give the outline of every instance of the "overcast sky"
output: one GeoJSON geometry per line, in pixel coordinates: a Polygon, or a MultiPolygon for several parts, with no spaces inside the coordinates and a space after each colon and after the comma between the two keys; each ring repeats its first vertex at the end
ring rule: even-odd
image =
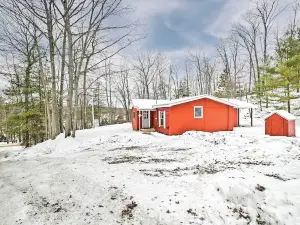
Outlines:
{"type": "MultiPolygon", "coordinates": [[[[160,51],[173,58],[183,59],[186,54],[188,49],[193,49],[201,47],[207,55],[211,55],[215,54],[215,46],[219,39],[227,37],[230,32],[231,24],[239,21],[242,15],[252,7],[250,0],[124,0],[135,9],[131,15],[131,20],[137,20],[144,26],[141,26],[141,32],[146,33],[147,37],[143,40],[130,47],[125,52],[134,58],[135,54],[141,51],[160,51]]],[[[286,19],[290,12],[286,11],[277,21],[275,25],[280,27],[285,25],[289,22],[286,19]]],[[[294,0],[282,0],[281,3],[286,4],[294,0]]],[[[3,82],[0,78],[0,89],[3,88],[3,82]]]]}
{"type": "MultiPolygon", "coordinates": [[[[145,25],[145,30],[147,34],[147,38],[138,44],[141,50],[155,50],[169,53],[174,56],[183,54],[188,49],[192,49],[200,46],[208,55],[213,54],[215,46],[219,39],[228,37],[230,30],[232,24],[239,21],[244,14],[253,6],[250,0],[128,0],[131,4],[136,9],[132,16],[139,19],[141,23],[145,25]]],[[[284,19],[288,13],[283,13],[277,21],[281,26],[289,22],[284,19]]],[[[281,3],[284,5],[294,0],[282,0],[281,3]]]]}
{"type": "Polygon", "coordinates": [[[150,49],[155,49],[163,51],[167,51],[178,50],[196,45],[212,45],[216,43],[218,37],[226,36],[230,27],[229,25],[237,20],[249,7],[249,0],[135,0],[131,3],[136,6],[135,16],[148,25],[148,36],[143,46],[150,49]]]}

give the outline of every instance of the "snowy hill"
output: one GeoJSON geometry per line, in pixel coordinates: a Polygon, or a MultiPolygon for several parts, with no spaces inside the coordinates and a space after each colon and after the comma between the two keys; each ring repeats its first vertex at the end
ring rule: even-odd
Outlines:
{"type": "MultiPolygon", "coordinates": [[[[183,135],[169,137],[158,133],[146,134],[132,131],[130,124],[116,125],[80,131],[75,139],[64,139],[62,135],[53,141],[48,141],[25,150],[7,150],[0,160],[0,212],[1,224],[95,224],[112,225],[117,224],[152,225],[207,224],[300,224],[300,151],[299,126],[297,138],[273,137],[264,136],[264,129],[261,117],[263,113],[256,113],[255,127],[241,127],[232,132],[207,133],[197,132],[188,132],[183,135]]],[[[242,124],[248,124],[246,112],[244,112],[242,124]]]]}

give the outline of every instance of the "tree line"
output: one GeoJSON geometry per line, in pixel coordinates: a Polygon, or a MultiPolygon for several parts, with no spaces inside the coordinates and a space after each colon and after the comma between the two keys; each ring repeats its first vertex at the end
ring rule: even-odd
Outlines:
{"type": "Polygon", "coordinates": [[[136,33],[139,26],[138,22],[127,19],[132,10],[123,0],[8,0],[0,3],[0,52],[4,61],[0,73],[7,78],[9,85],[3,92],[3,96],[0,98],[1,132],[11,139],[19,139],[26,147],[50,139],[54,139],[63,132],[66,137],[75,137],[77,130],[90,128],[94,126],[118,122],[118,114],[122,114],[120,121],[130,121],[131,98],[156,99],[175,99],[180,97],[207,94],[227,98],[236,98],[251,94],[261,107],[268,107],[271,102],[282,102],[291,112],[291,100],[298,97],[300,85],[299,59],[300,49],[300,30],[298,18],[299,3],[286,4],[284,0],[253,0],[252,8],[243,15],[238,23],[232,24],[229,36],[219,40],[212,54],[200,48],[184,51],[184,59],[179,61],[166,53],[151,51],[140,51],[130,58],[122,56],[122,51],[146,36],[136,33]],[[276,19],[288,11],[290,20],[280,29],[275,29],[276,19]],[[122,107],[122,113],[118,113],[122,107]]]}
{"type": "MultiPolygon", "coordinates": [[[[7,109],[9,116],[5,122],[8,133],[18,135],[26,147],[49,138],[53,139],[59,134],[64,132],[66,137],[70,136],[75,137],[78,124],[79,103],[82,103],[84,112],[87,110],[88,78],[91,74],[97,74],[98,78],[106,75],[102,68],[103,63],[115,56],[123,49],[139,39],[134,33],[137,23],[129,20],[121,20],[122,15],[128,13],[131,9],[121,0],[39,0],[35,1],[29,0],[10,0],[0,2],[1,44],[1,52],[4,57],[6,64],[2,71],[9,78],[10,86],[4,92],[8,102],[7,109]]],[[[86,121],[82,127],[86,127],[86,121]]]]}

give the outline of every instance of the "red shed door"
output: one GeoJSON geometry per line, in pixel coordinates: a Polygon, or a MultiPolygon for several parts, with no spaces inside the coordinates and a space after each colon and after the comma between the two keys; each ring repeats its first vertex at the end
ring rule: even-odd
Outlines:
{"type": "Polygon", "coordinates": [[[284,119],[278,116],[274,116],[271,121],[272,124],[271,125],[272,132],[271,132],[273,136],[280,136],[284,135],[284,119]]]}

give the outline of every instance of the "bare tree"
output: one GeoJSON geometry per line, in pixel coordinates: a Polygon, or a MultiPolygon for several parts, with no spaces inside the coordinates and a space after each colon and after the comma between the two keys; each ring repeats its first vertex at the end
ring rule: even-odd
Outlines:
{"type": "MultiPolygon", "coordinates": [[[[260,20],[263,30],[263,66],[265,67],[269,65],[268,44],[268,39],[271,32],[271,30],[275,20],[278,16],[281,13],[289,6],[287,5],[280,9],[279,6],[280,0],[256,0],[255,3],[256,6],[255,9],[252,13],[254,16],[260,20]]],[[[260,81],[258,81],[260,86],[259,89],[260,87],[259,95],[265,95],[266,99],[266,106],[268,109],[269,101],[268,95],[266,92],[265,87],[265,83],[264,78],[260,81]]]]}
{"type": "MultiPolygon", "coordinates": [[[[123,0],[107,0],[103,1],[99,0],[87,1],[83,0],[79,1],[70,0],[66,1],[61,0],[61,4],[55,4],[55,9],[63,19],[62,30],[65,30],[67,35],[68,54],[68,80],[67,117],[65,133],[66,137],[71,135],[71,123],[72,125],[72,137],[75,137],[75,133],[77,128],[77,114],[79,110],[79,91],[81,78],[83,78],[83,111],[86,116],[87,94],[87,76],[89,72],[97,70],[102,63],[111,58],[135,41],[140,39],[133,36],[133,32],[136,27],[135,23],[121,21],[119,25],[110,23],[113,18],[128,12],[128,9],[123,2],[123,0]],[[118,31],[116,38],[112,38],[111,32],[118,31]]],[[[84,119],[83,125],[86,127],[86,120],[84,119]]]]}
{"type": "MultiPolygon", "coordinates": [[[[105,74],[104,78],[105,82],[105,90],[106,104],[108,109],[112,109],[113,107],[113,98],[112,79],[111,62],[105,62],[105,74]]],[[[110,118],[110,123],[111,123],[113,118],[112,117],[112,112],[109,112],[110,118]]]]}
{"type": "MultiPolygon", "coordinates": [[[[14,11],[9,6],[5,6],[1,8],[1,15],[6,17],[5,21],[1,18],[1,35],[0,40],[2,44],[2,49],[6,54],[12,56],[13,60],[12,64],[7,62],[8,66],[12,67],[14,72],[11,75],[11,86],[6,90],[6,94],[12,98],[16,98],[16,102],[19,107],[16,111],[16,116],[18,119],[18,123],[20,128],[19,133],[25,147],[28,147],[39,142],[45,138],[43,132],[33,130],[37,128],[32,126],[38,121],[43,121],[42,116],[35,111],[33,111],[33,107],[36,106],[36,98],[38,98],[39,105],[38,109],[39,113],[43,112],[42,103],[43,84],[41,81],[44,74],[40,73],[38,65],[41,56],[38,44],[41,38],[41,34],[28,20],[24,19],[18,11],[14,11]],[[15,61],[16,58],[17,64],[15,61]]],[[[15,127],[13,128],[13,133],[16,134],[15,127]]]]}
{"type": "Polygon", "coordinates": [[[141,98],[145,98],[150,99],[151,95],[150,89],[152,84],[156,85],[156,82],[154,82],[154,79],[157,74],[158,70],[157,63],[156,65],[158,58],[158,54],[147,52],[149,53],[140,54],[135,65],[134,66],[135,69],[137,74],[136,78],[136,82],[138,86],[139,97],[141,98]]]}
{"type": "Polygon", "coordinates": [[[124,111],[125,109],[126,121],[130,121],[130,113],[131,93],[129,82],[129,70],[127,69],[128,70],[123,70],[115,77],[114,82],[114,87],[117,93],[116,95],[119,101],[122,104],[124,111]]]}
{"type": "Polygon", "coordinates": [[[284,8],[279,8],[279,6],[280,0],[256,0],[255,3],[255,10],[251,13],[260,20],[263,28],[263,64],[266,65],[268,64],[268,39],[273,25],[275,20],[281,12],[282,13],[288,6],[287,4],[284,8]]]}
{"type": "Polygon", "coordinates": [[[63,29],[63,39],[61,57],[61,66],[60,77],[60,81],[59,100],[59,117],[60,133],[62,133],[64,132],[63,123],[63,113],[64,115],[63,108],[63,103],[64,85],[65,77],[66,61],[66,57],[67,39],[67,34],[66,29],[63,29]]]}
{"type": "Polygon", "coordinates": [[[212,95],[215,90],[213,86],[213,82],[216,75],[216,65],[215,61],[211,59],[208,57],[204,56],[203,59],[203,67],[206,86],[205,84],[205,94],[207,94],[212,95]]]}
{"type": "MultiPolygon", "coordinates": [[[[178,66],[177,66],[173,64],[171,64],[170,67],[170,72],[171,78],[173,85],[173,90],[174,94],[173,95],[175,98],[176,99],[180,97],[179,95],[180,95],[179,91],[180,85],[180,80],[178,72],[179,70],[178,66]]],[[[172,98],[172,94],[170,94],[170,99],[172,98]]]]}
{"type": "Polygon", "coordinates": [[[26,0],[13,0],[6,4],[2,4],[1,6],[11,11],[22,15],[22,18],[32,25],[38,30],[47,38],[49,46],[50,65],[51,73],[52,74],[51,79],[52,91],[51,89],[52,111],[52,118],[51,120],[52,132],[51,136],[53,140],[58,134],[59,132],[58,126],[57,111],[56,82],[55,59],[54,60],[55,54],[55,40],[53,32],[54,26],[54,1],[52,0],[49,1],[45,0],[32,1],[26,0]],[[45,29],[40,25],[45,25],[47,29],[45,29]]]}
{"type": "Polygon", "coordinates": [[[200,50],[197,50],[197,51],[189,53],[189,60],[191,64],[192,67],[194,67],[196,76],[196,85],[197,91],[196,91],[198,95],[200,94],[204,94],[204,79],[203,75],[202,60],[202,54],[200,50]]]}
{"type": "Polygon", "coordinates": [[[221,60],[223,68],[223,70],[221,76],[221,85],[223,89],[224,87],[224,92],[226,93],[226,97],[231,97],[234,95],[234,91],[232,89],[232,62],[230,56],[230,52],[228,43],[228,39],[224,39],[218,44],[217,49],[217,51],[221,60]]]}
{"type": "Polygon", "coordinates": [[[155,99],[159,99],[157,98],[163,99],[167,99],[168,85],[167,79],[166,72],[168,68],[168,65],[166,56],[161,53],[158,55],[157,66],[157,73],[156,75],[157,85],[154,90],[154,93],[156,93],[156,96],[154,96],[155,99]]]}
{"type": "MultiPolygon", "coordinates": [[[[246,13],[246,14],[243,18],[243,23],[244,24],[240,23],[234,25],[232,30],[234,35],[238,38],[240,38],[239,43],[246,51],[248,55],[249,67],[249,83],[248,90],[250,91],[252,87],[252,84],[257,84],[257,81],[261,81],[261,77],[259,57],[258,46],[257,48],[258,43],[259,25],[260,25],[259,21],[257,17],[253,16],[253,13],[250,11],[246,13]]],[[[258,90],[260,93],[260,85],[258,85],[258,90]]],[[[259,96],[259,101],[261,106],[261,99],[259,96]]]]}

